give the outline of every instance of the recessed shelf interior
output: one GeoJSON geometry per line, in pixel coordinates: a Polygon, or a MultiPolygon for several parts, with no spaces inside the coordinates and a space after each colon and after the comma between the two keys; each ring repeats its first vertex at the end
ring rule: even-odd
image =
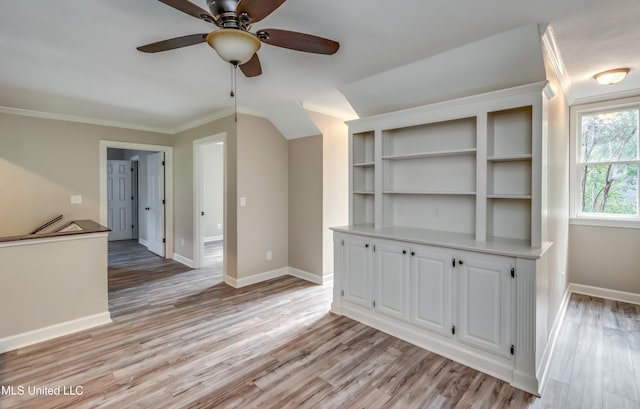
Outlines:
{"type": "Polygon", "coordinates": [[[385,194],[383,198],[383,226],[396,226],[420,228],[445,231],[468,234],[475,234],[475,196],[459,195],[425,195],[403,194],[385,194]]]}
{"type": "Polygon", "coordinates": [[[461,155],[448,157],[440,156],[429,158],[417,158],[409,160],[395,160],[383,162],[383,191],[405,191],[463,192],[474,192],[476,183],[476,158],[472,155],[461,155]]]}
{"type": "Polygon", "coordinates": [[[487,168],[487,195],[531,195],[531,184],[532,176],[531,161],[519,161],[503,161],[489,162],[487,168]]]}
{"type": "Polygon", "coordinates": [[[499,157],[517,155],[532,154],[532,106],[526,106],[517,108],[492,112],[488,113],[488,148],[487,152],[489,157],[499,157]]]}
{"type": "Polygon", "coordinates": [[[375,215],[374,212],[375,207],[374,204],[374,194],[355,194],[352,196],[353,210],[353,224],[373,224],[375,215]]]}
{"type": "Polygon", "coordinates": [[[373,165],[375,159],[374,156],[374,131],[367,131],[369,132],[354,133],[352,137],[353,147],[352,145],[353,162],[354,166],[360,164],[373,165]]]}
{"type": "Polygon", "coordinates": [[[374,188],[374,167],[366,166],[368,167],[353,167],[353,191],[368,191],[373,192],[374,188]]]}
{"type": "Polygon", "coordinates": [[[383,147],[382,156],[398,155],[463,150],[476,148],[476,116],[465,118],[408,127],[387,130],[383,131],[383,147]]]}
{"type": "Polygon", "coordinates": [[[512,239],[527,240],[531,239],[531,200],[497,198],[493,199],[489,198],[487,201],[487,238],[491,238],[495,237],[512,239]]]}

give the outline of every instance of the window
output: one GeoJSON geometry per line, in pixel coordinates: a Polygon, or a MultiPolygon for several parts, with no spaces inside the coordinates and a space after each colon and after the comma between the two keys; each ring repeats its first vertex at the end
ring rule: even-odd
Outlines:
{"type": "Polygon", "coordinates": [[[640,97],[607,104],[591,104],[572,108],[572,118],[574,141],[572,152],[573,161],[572,179],[573,207],[572,216],[578,220],[590,220],[596,224],[640,227],[639,198],[638,184],[640,163],[639,150],[640,97]]]}

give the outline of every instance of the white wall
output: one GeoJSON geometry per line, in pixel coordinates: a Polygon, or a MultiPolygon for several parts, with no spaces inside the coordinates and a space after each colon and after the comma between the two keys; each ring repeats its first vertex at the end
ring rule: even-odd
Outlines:
{"type": "Polygon", "coordinates": [[[205,241],[215,238],[221,238],[223,235],[223,192],[224,186],[223,161],[224,145],[217,143],[209,143],[202,146],[200,162],[202,165],[204,190],[203,193],[203,210],[206,214],[203,216],[203,233],[205,241]]]}
{"type": "Polygon", "coordinates": [[[569,231],[570,238],[569,255],[569,278],[572,283],[640,294],[640,229],[630,228],[616,228],[593,226],[571,225],[569,231]]]}

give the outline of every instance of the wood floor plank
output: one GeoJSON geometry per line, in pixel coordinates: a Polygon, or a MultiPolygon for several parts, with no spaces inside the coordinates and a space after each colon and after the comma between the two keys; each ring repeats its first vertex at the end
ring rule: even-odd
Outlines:
{"type": "MultiPolygon", "coordinates": [[[[584,323],[579,326],[578,333],[578,340],[576,352],[576,356],[574,361],[568,396],[567,408],[572,409],[579,409],[602,408],[603,402],[603,332],[602,327],[593,327],[588,323],[584,323]]],[[[593,318],[588,321],[593,322],[593,318]]]]}
{"type": "Polygon", "coordinates": [[[633,364],[631,357],[631,350],[628,337],[625,331],[618,329],[605,327],[603,330],[603,349],[604,353],[603,358],[603,371],[604,391],[634,401],[638,401],[638,394],[636,388],[633,364]]]}
{"type": "Polygon", "coordinates": [[[28,408],[166,408],[170,409],[215,408],[332,408],[497,408],[559,409],[572,408],[637,408],[640,379],[640,307],[573,294],[551,364],[550,377],[542,400],[513,388],[508,384],[349,319],[329,313],[332,291],[289,276],[236,290],[223,283],[219,264],[195,271],[173,261],[155,256],[134,242],[110,244],[109,303],[113,323],[0,355],[0,385],[82,386],[84,393],[78,396],[0,396],[1,409],[28,408]]]}

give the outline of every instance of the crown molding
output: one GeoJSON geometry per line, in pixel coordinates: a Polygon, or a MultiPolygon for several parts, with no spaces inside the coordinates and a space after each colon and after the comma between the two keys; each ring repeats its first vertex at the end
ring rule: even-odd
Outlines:
{"type": "Polygon", "coordinates": [[[170,129],[143,125],[125,122],[107,120],[80,116],[31,110],[0,106],[0,113],[22,116],[39,118],[66,121],[79,123],[129,129],[166,134],[176,134],[170,129]]]}
{"type": "Polygon", "coordinates": [[[640,89],[631,89],[633,90],[628,90],[609,93],[586,97],[576,98],[572,101],[571,101],[570,105],[581,105],[609,101],[622,99],[627,98],[631,98],[640,96],[640,89]]]}
{"type": "Polygon", "coordinates": [[[556,43],[554,33],[551,26],[547,26],[541,36],[541,43],[550,64],[556,76],[565,95],[570,96],[571,82],[559,50],[556,43]]]}
{"type": "MultiPolygon", "coordinates": [[[[0,113],[37,118],[56,120],[95,125],[120,128],[173,135],[186,131],[233,114],[234,112],[233,108],[228,108],[205,115],[172,128],[156,127],[126,122],[107,120],[82,116],[56,113],[24,109],[0,106],[0,113]]],[[[238,113],[264,117],[263,113],[247,109],[239,108],[238,113]]]]}

